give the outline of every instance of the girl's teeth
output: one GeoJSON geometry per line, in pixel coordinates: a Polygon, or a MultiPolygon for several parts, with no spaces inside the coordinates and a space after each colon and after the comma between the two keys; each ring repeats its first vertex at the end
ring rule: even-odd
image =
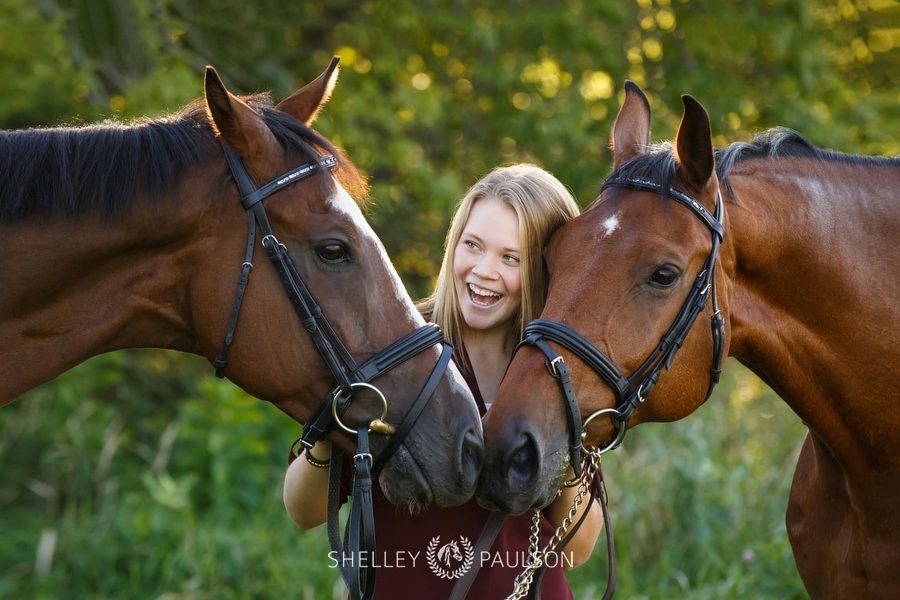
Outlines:
{"type": "Polygon", "coordinates": [[[489,307],[498,303],[503,295],[499,293],[477,287],[472,284],[468,284],[468,289],[471,300],[474,304],[483,307],[489,307]]]}
{"type": "Polygon", "coordinates": [[[475,294],[480,296],[489,297],[499,297],[500,294],[491,291],[478,288],[470,285],[470,290],[475,294]]]}

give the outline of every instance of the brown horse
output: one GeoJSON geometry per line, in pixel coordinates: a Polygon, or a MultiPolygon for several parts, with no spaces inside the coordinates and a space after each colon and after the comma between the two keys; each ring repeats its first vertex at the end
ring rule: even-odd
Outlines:
{"type": "Polygon", "coordinates": [[[818,149],[794,131],[778,129],[714,152],[707,113],[692,97],[684,96],[685,111],[674,143],[650,146],[650,106],[639,87],[627,83],[626,98],[613,127],[614,169],[594,204],[558,232],[544,251],[552,282],[541,320],[530,326],[485,421],[486,459],[478,496],[483,503],[514,513],[547,504],[554,496],[570,455],[569,417],[560,398],[579,397],[576,432],[584,417],[585,447],[615,447],[629,423],[683,419],[705,401],[721,367],[718,349],[742,362],[769,384],[809,426],[792,486],[786,521],[799,572],[810,594],[817,598],[899,598],[900,590],[900,390],[892,369],[900,364],[900,254],[896,241],[900,238],[900,159],[854,156],[818,149]],[[567,365],[572,379],[568,393],[547,372],[565,379],[560,365],[567,365]],[[702,317],[691,327],[691,310],[702,317]],[[558,351],[558,365],[545,364],[558,351]]]}
{"type": "MultiPolygon", "coordinates": [[[[96,354],[124,348],[151,347],[194,353],[215,361],[229,379],[253,395],[271,402],[298,421],[306,422],[336,383],[323,356],[345,349],[344,362],[362,362],[418,328],[427,329],[351,192],[358,195],[367,188],[351,163],[310,126],[337,81],[337,59],[321,76],[273,107],[265,94],[242,98],[229,93],[212,67],[206,69],[205,98],[168,117],[122,125],[109,122],[83,127],[0,132],[0,406],[96,354]],[[281,268],[294,271],[321,305],[334,327],[330,341],[312,337],[328,326],[321,317],[302,321],[295,312],[299,296],[286,293],[281,268]],[[241,171],[247,185],[274,180],[257,195],[272,194],[256,207],[238,189],[241,171]],[[258,237],[250,216],[264,204],[271,234],[258,237]],[[263,246],[282,261],[245,259],[247,249],[263,246]],[[242,302],[235,300],[239,277],[247,283],[242,302]]],[[[461,504],[473,494],[481,457],[481,423],[472,396],[457,371],[437,369],[441,344],[420,340],[418,352],[385,374],[373,367],[369,376],[389,400],[385,421],[400,423],[425,385],[436,390],[415,425],[383,471],[380,480],[386,496],[395,503],[461,504]]],[[[368,422],[375,397],[370,391],[344,413],[344,423],[368,422]]],[[[354,448],[353,439],[339,432],[330,436],[345,451],[354,448]]],[[[386,437],[372,437],[375,456],[386,447],[386,437]]],[[[313,313],[319,308],[306,296],[313,313]]]]}

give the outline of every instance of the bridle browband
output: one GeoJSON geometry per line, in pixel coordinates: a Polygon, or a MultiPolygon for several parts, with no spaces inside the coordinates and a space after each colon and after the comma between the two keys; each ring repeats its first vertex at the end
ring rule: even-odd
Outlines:
{"type": "Polygon", "coordinates": [[[711,320],[713,348],[707,399],[719,380],[724,343],[724,322],[718,307],[715,272],[719,248],[725,233],[722,220],[724,208],[721,194],[717,188],[715,214],[711,215],[701,203],[683,191],[640,177],[611,178],[602,185],[601,192],[611,186],[665,195],[688,208],[711,232],[712,243],[710,252],[677,315],[655,348],[634,372],[626,376],[608,356],[575,330],[561,322],[537,319],[527,325],[517,349],[523,345],[534,345],[547,357],[547,368],[559,384],[564,398],[569,434],[569,456],[576,476],[580,476],[581,455],[584,450],[583,441],[588,423],[595,418],[605,414],[611,417],[615,432],[612,440],[598,450],[602,453],[614,449],[622,442],[630,418],[635,408],[647,398],[656,384],[663,369],[668,369],[697,317],[711,297],[713,313],[711,320]],[[555,342],[572,352],[600,376],[615,393],[617,403],[615,407],[602,409],[592,414],[583,422],[565,360],[546,341],[555,342]]]}
{"type": "Polygon", "coordinates": [[[332,155],[319,156],[315,161],[305,163],[257,187],[237,154],[223,142],[222,147],[231,173],[237,185],[248,220],[247,244],[231,312],[219,354],[213,361],[217,377],[223,377],[229,351],[234,338],[240,309],[252,269],[257,226],[262,235],[261,242],[278,273],[293,308],[336,384],[304,426],[300,444],[308,449],[337,428],[357,436],[357,451],[353,458],[354,466],[351,512],[345,535],[346,551],[342,546],[337,530],[338,493],[343,455],[336,447],[332,452],[329,481],[329,537],[336,552],[343,576],[353,599],[370,598],[374,590],[375,577],[374,566],[359,567],[360,552],[374,554],[375,546],[371,489],[373,481],[410,431],[432,396],[450,361],[452,348],[437,325],[429,323],[399,339],[360,364],[356,362],[331,325],[300,275],[284,244],[275,237],[262,201],[284,188],[318,173],[333,170],[338,164],[332,155]],[[383,421],[387,413],[387,399],[371,382],[396,367],[437,344],[441,344],[441,352],[435,366],[419,394],[398,426],[394,428],[383,421]],[[339,415],[348,408],[356,389],[369,389],[380,399],[383,407],[380,417],[355,428],[345,426],[339,415]],[[374,462],[369,447],[369,431],[390,435],[388,443],[374,462]],[[351,561],[357,568],[345,568],[344,556],[355,557],[351,561]]]}

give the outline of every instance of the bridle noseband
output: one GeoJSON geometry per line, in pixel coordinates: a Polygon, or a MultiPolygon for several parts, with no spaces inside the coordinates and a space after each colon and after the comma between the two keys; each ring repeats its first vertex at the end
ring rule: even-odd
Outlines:
{"type": "Polygon", "coordinates": [[[261,242],[277,271],[291,303],[336,384],[304,427],[300,444],[308,449],[338,427],[357,436],[357,451],[353,458],[354,468],[351,513],[347,524],[346,551],[342,548],[336,525],[342,453],[335,447],[330,461],[329,520],[329,535],[352,598],[369,598],[373,592],[375,579],[374,567],[344,568],[343,556],[355,557],[349,563],[359,565],[360,552],[374,554],[374,526],[371,501],[372,482],[408,434],[429,401],[450,361],[452,348],[437,325],[429,323],[399,339],[360,364],[356,362],[331,325],[300,275],[284,244],[275,237],[262,201],[282,189],[317,173],[334,169],[338,163],[332,155],[325,155],[291,170],[257,188],[238,155],[223,142],[222,146],[230,170],[241,195],[241,202],[247,213],[248,227],[246,250],[229,321],[219,354],[213,361],[217,376],[223,377],[230,347],[233,341],[244,294],[251,274],[257,226],[262,234],[261,242]],[[385,396],[370,382],[439,343],[442,349],[436,364],[421,391],[397,428],[384,423],[388,405],[385,396]],[[341,421],[340,414],[350,406],[354,390],[369,389],[379,397],[383,405],[380,418],[351,429],[341,421]],[[369,448],[368,434],[372,431],[391,437],[375,462],[369,448]]]}
{"type": "Polygon", "coordinates": [[[710,252],[677,315],[655,348],[634,372],[626,376],[608,356],[575,330],[561,322],[537,319],[527,325],[518,348],[524,345],[533,345],[545,354],[549,372],[558,382],[564,398],[569,434],[569,457],[576,475],[580,477],[581,453],[586,449],[582,446],[588,423],[595,418],[605,415],[611,417],[615,432],[612,440],[598,450],[602,453],[616,448],[622,441],[630,418],[635,408],[647,398],[656,384],[663,369],[668,369],[697,317],[711,297],[713,310],[711,321],[713,348],[707,399],[719,380],[724,343],[724,321],[718,309],[715,272],[719,248],[725,232],[722,220],[724,208],[721,195],[717,189],[715,215],[711,214],[699,201],[682,191],[644,178],[631,177],[607,179],[601,190],[612,187],[654,192],[665,195],[688,208],[711,231],[712,243],[710,252]],[[615,393],[617,403],[615,407],[602,409],[592,414],[583,422],[565,360],[546,341],[553,341],[572,352],[600,376],[615,393]]]}

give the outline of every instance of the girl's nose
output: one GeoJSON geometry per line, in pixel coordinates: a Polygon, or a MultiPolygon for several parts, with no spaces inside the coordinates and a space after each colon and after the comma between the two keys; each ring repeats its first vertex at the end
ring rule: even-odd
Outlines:
{"type": "Polygon", "coordinates": [[[486,279],[492,279],[496,278],[498,272],[495,265],[490,257],[482,257],[473,267],[472,272],[477,276],[486,279]]]}

